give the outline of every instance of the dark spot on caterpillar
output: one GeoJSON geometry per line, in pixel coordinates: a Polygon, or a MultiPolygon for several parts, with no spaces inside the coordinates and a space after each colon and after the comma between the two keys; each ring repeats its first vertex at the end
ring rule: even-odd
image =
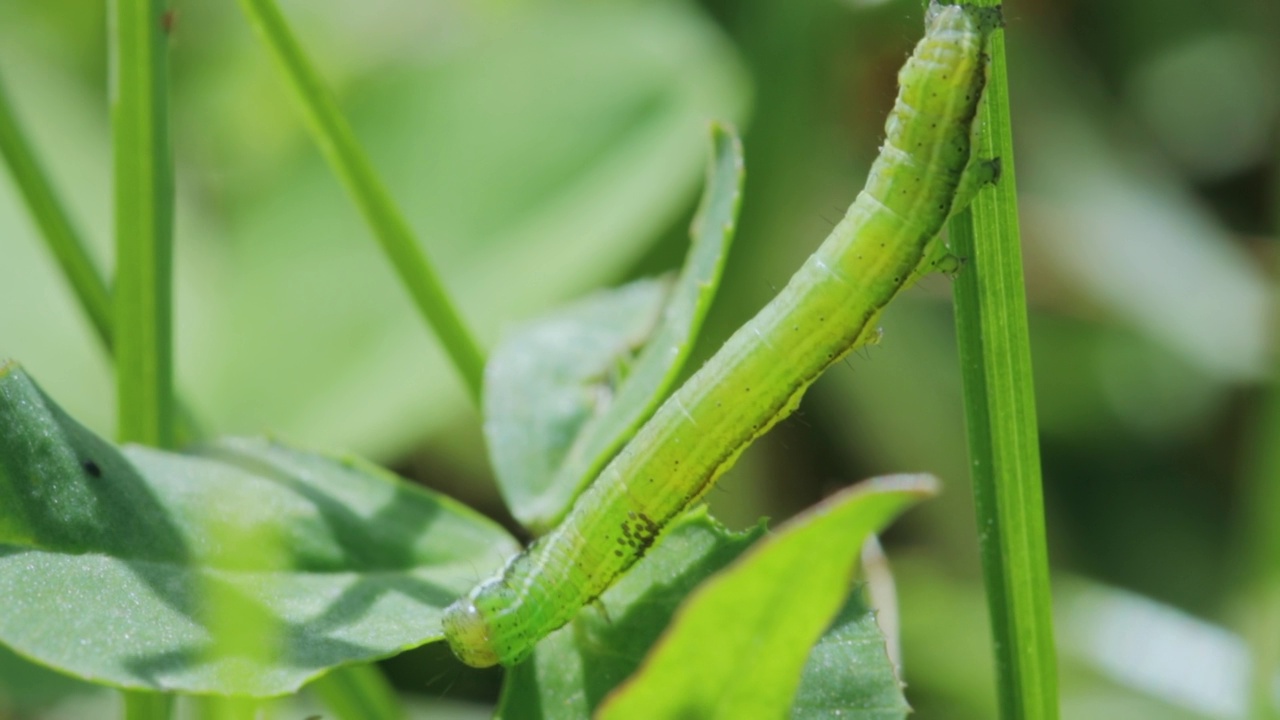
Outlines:
{"type": "Polygon", "coordinates": [[[178,17],[176,9],[166,9],[160,16],[160,26],[163,32],[167,35],[171,35],[176,27],[178,17]]]}
{"type": "Polygon", "coordinates": [[[99,478],[102,476],[102,470],[92,459],[83,461],[82,466],[86,473],[92,477],[99,478]]]}
{"type": "Polygon", "coordinates": [[[624,553],[620,550],[615,550],[614,552],[617,557],[622,557],[624,553]]]}

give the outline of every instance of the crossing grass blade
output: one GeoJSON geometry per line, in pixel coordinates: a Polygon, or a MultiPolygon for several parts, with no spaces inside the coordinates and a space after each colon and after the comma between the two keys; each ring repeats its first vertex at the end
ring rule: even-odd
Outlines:
{"type": "MultiPolygon", "coordinates": [[[[999,703],[1002,718],[1048,720],[1058,717],[1057,680],[1037,427],[1020,248],[1004,36],[1000,30],[991,37],[991,68],[978,157],[999,158],[1002,176],[993,191],[980,192],[968,211],[948,224],[952,251],[968,261],[955,282],[955,309],[970,450],[970,462],[988,604],[996,653],[999,703]]],[[[998,5],[988,0],[976,0],[973,5],[998,5]]]]}

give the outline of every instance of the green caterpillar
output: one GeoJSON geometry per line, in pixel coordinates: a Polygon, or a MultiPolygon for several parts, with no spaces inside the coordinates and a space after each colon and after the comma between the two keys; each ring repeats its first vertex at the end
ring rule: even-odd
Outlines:
{"type": "Polygon", "coordinates": [[[886,124],[886,140],[863,189],[829,237],[773,301],[734,334],[693,377],[670,397],[580,497],[563,523],[508,563],[502,571],[447,608],[442,621],[445,638],[461,661],[477,667],[516,664],[528,656],[541,638],[570,621],[584,604],[592,602],[655,543],[669,522],[700,498],[751,442],[795,409],[803,392],[829,365],[878,336],[876,323],[882,309],[916,276],[954,263],[937,237],[948,217],[966,206],[983,183],[993,181],[994,163],[975,162],[973,155],[981,97],[986,83],[988,38],[999,23],[999,9],[946,4],[934,0],[926,13],[926,33],[899,74],[899,95],[886,124]]]}

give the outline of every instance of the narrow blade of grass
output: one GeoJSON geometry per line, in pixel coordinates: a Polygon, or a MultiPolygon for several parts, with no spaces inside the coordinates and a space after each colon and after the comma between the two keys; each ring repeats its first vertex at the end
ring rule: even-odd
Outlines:
{"type": "Polygon", "coordinates": [[[123,699],[123,720],[155,720],[170,717],[173,707],[174,696],[164,694],[140,691],[123,691],[122,695],[123,699]]]}
{"type": "Polygon", "coordinates": [[[115,326],[120,440],[170,448],[174,441],[171,330],[173,189],[168,120],[166,35],[162,31],[163,8],[158,0],[117,0],[113,5],[112,125],[113,129],[117,270],[115,293],[115,326]]]}
{"type": "Polygon", "coordinates": [[[1252,658],[1250,716],[1253,720],[1280,720],[1280,687],[1275,679],[1280,676],[1280,366],[1273,378],[1263,417],[1259,418],[1253,439],[1253,457],[1245,491],[1245,548],[1250,576],[1247,581],[1248,624],[1243,633],[1249,641],[1252,658]]]}
{"type": "Polygon", "coordinates": [[[365,664],[338,668],[315,681],[309,686],[339,720],[399,720],[404,717],[393,688],[376,666],[365,664]]]}
{"type": "Polygon", "coordinates": [[[292,33],[275,3],[270,0],[241,0],[242,7],[272,53],[301,105],[306,122],[318,146],[353,198],[420,311],[434,330],[477,404],[481,393],[484,358],[482,351],[455,308],[430,261],[358,143],[330,90],[324,83],[292,33]]]}
{"type": "MultiPolygon", "coordinates": [[[[160,30],[162,9],[156,0],[116,0],[112,7],[112,111],[115,194],[117,277],[114,316],[120,440],[166,447],[173,443],[172,361],[171,348],[172,177],[167,118],[167,64],[165,40],[160,30]]],[[[123,693],[127,720],[164,720],[172,715],[172,697],[157,694],[127,691],[123,693]]]]}
{"type": "MultiPolygon", "coordinates": [[[[1001,159],[1002,176],[995,188],[982,191],[969,210],[948,226],[954,253],[968,260],[955,285],[955,304],[972,472],[987,596],[994,638],[1001,717],[1009,720],[1058,718],[1057,679],[1037,431],[1020,248],[1003,32],[998,30],[992,40],[990,84],[987,88],[979,157],[1001,159]]],[[[989,0],[976,0],[974,5],[996,5],[989,0]]]]}
{"type": "Polygon", "coordinates": [[[110,293],[104,280],[37,158],[36,154],[18,122],[2,83],[0,83],[0,152],[40,231],[104,347],[111,353],[113,346],[110,293]]]}

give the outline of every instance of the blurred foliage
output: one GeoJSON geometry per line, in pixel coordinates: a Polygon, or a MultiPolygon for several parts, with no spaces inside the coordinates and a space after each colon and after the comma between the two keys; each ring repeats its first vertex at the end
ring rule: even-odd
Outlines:
{"type": "MultiPolygon", "coordinates": [[[[283,9],[331,82],[375,162],[437,261],[463,312],[490,344],[512,323],[591,288],[675,267],[684,253],[708,118],[735,120],[745,131],[748,177],[738,239],[692,367],[768,299],[826,234],[860,187],[894,93],[894,72],[920,32],[918,0],[638,0],[606,4],[569,0],[293,1],[283,9]]],[[[1127,589],[1223,627],[1237,627],[1244,562],[1234,528],[1244,515],[1243,463],[1251,423],[1273,367],[1280,147],[1280,6],[1270,0],[1199,3],[1016,0],[1007,4],[1011,82],[1052,555],[1056,569],[1127,589]]],[[[178,0],[174,37],[174,127],[178,166],[178,371],[183,392],[208,426],[224,433],[273,429],[301,443],[362,451],[499,514],[474,412],[345,198],[309,143],[273,69],[233,4],[178,0]]],[[[827,374],[794,417],[753,448],[713,495],[714,512],[737,526],[791,514],[840,486],[875,473],[926,471],[942,477],[946,491],[889,533],[888,554],[928,559],[898,565],[908,696],[923,718],[989,717],[993,690],[987,653],[947,279],[925,280],[884,317],[885,342],[827,374]]],[[[0,2],[0,73],[75,217],[109,268],[109,162],[102,5],[66,0],[0,2]]],[[[0,354],[22,360],[75,416],[107,434],[113,415],[108,366],[7,181],[0,174],[0,354]]],[[[1175,717],[1170,707],[1118,682],[1099,690],[1100,669],[1065,668],[1064,703],[1067,717],[1175,717]]],[[[487,686],[467,679],[423,678],[401,661],[395,677],[408,690],[487,686]]],[[[1213,717],[1184,707],[1176,717],[1213,717]]]]}

